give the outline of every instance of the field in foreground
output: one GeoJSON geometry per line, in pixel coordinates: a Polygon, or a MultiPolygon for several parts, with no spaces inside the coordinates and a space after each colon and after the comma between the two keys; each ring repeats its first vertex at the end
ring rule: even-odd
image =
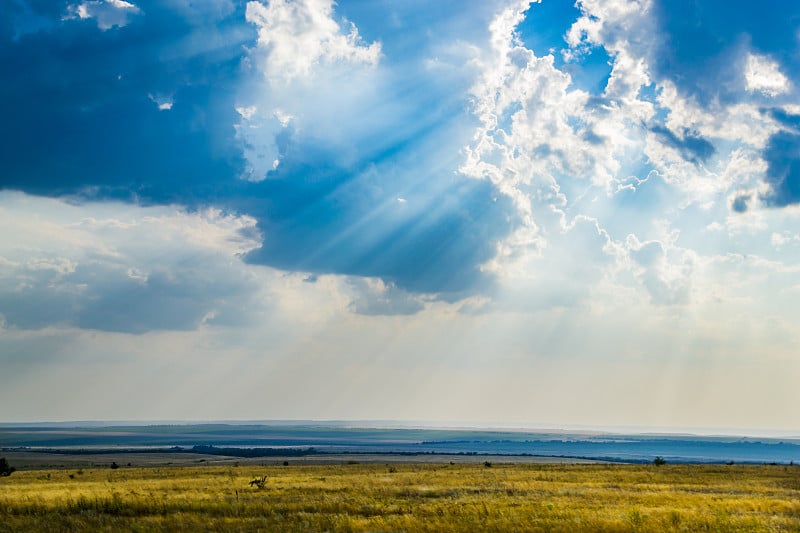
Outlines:
{"type": "Polygon", "coordinates": [[[223,466],[21,471],[0,479],[0,531],[134,530],[373,531],[800,531],[800,468],[795,466],[599,465],[445,464],[358,464],[267,466],[223,466]],[[265,479],[262,487],[249,482],[265,479]]]}

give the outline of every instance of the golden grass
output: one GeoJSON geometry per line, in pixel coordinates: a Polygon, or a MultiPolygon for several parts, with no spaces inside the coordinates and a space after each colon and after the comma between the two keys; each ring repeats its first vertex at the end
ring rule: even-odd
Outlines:
{"type": "Polygon", "coordinates": [[[599,465],[373,465],[359,465],[136,468],[15,472],[11,477],[0,478],[0,531],[76,531],[80,530],[181,531],[514,531],[800,531],[800,468],[787,466],[599,465]],[[263,489],[248,485],[251,480],[267,475],[263,489]]]}

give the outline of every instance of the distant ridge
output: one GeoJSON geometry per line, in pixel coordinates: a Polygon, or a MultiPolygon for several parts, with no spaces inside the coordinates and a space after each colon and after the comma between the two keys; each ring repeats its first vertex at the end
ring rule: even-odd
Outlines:
{"type": "Polygon", "coordinates": [[[94,450],[127,448],[158,449],[175,447],[182,450],[198,447],[295,450],[312,448],[321,453],[464,454],[567,457],[638,462],[648,462],[658,455],[672,462],[800,463],[800,439],[727,435],[700,435],[585,431],[414,427],[395,424],[388,426],[358,422],[324,421],[282,421],[275,423],[237,421],[194,423],[160,421],[133,425],[116,422],[74,422],[11,424],[0,424],[0,445],[3,449],[94,450]]]}

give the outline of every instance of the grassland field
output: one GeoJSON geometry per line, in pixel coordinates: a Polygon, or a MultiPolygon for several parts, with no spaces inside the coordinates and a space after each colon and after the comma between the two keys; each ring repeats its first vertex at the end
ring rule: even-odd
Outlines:
{"type": "Polygon", "coordinates": [[[303,464],[168,466],[21,470],[0,479],[0,532],[33,531],[522,531],[800,531],[800,467],[777,465],[671,465],[471,463],[303,464]]]}

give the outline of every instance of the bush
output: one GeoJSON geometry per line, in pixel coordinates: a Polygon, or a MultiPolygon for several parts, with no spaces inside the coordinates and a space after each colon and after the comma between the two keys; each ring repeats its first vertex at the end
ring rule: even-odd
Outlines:
{"type": "Polygon", "coordinates": [[[16,469],[8,464],[7,460],[3,457],[4,458],[0,458],[0,476],[10,476],[16,469]]]}
{"type": "Polygon", "coordinates": [[[665,464],[666,464],[667,461],[662,457],[660,456],[656,456],[653,461],[653,464],[656,466],[661,466],[665,464]]]}
{"type": "Polygon", "coordinates": [[[254,486],[260,489],[264,489],[268,478],[265,474],[264,476],[260,477],[261,478],[256,478],[249,482],[249,484],[252,488],[254,486]]]}

